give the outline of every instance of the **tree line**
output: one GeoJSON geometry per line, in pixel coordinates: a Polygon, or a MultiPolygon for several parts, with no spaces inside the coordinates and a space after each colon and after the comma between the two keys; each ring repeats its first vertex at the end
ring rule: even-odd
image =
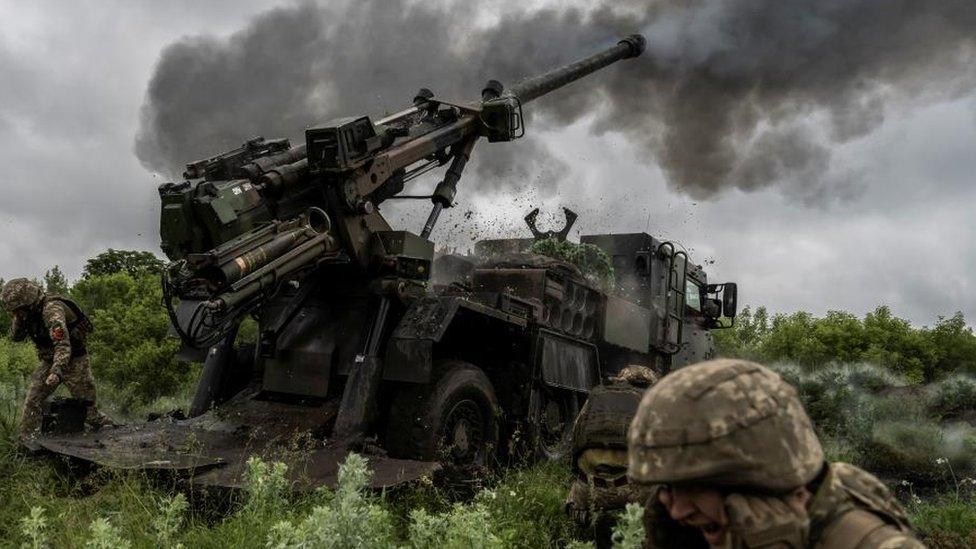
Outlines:
{"type": "Polygon", "coordinates": [[[934,326],[917,327],[893,314],[889,307],[883,305],[861,317],[842,311],[830,311],[821,317],[802,311],[789,314],[768,314],[766,307],[745,307],[736,319],[733,328],[715,331],[715,338],[721,354],[764,362],[792,362],[806,369],[833,363],[867,363],[877,365],[902,376],[909,382],[917,384],[935,381],[955,373],[976,374],[976,338],[961,312],[938,319],[934,326]]]}

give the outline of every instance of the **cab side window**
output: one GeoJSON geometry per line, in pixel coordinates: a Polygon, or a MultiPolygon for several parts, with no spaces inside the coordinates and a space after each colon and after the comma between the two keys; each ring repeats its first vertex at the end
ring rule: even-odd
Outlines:
{"type": "Polygon", "coordinates": [[[688,308],[697,313],[701,313],[701,290],[697,283],[688,278],[686,281],[686,286],[685,303],[688,308]]]}

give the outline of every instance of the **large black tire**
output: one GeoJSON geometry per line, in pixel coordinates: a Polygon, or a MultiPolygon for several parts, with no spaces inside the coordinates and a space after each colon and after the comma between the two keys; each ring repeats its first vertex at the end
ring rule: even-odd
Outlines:
{"type": "Polygon", "coordinates": [[[559,461],[568,457],[572,448],[572,433],[575,420],[579,412],[579,400],[576,394],[571,391],[557,389],[539,384],[533,391],[530,406],[530,422],[532,433],[532,440],[537,458],[552,461],[559,461]]]}
{"type": "Polygon", "coordinates": [[[498,437],[497,414],[498,404],[493,386],[482,370],[466,362],[454,360],[446,360],[435,364],[436,383],[419,387],[406,387],[397,394],[392,404],[386,439],[388,448],[392,456],[432,461],[437,460],[461,466],[489,464],[493,459],[498,437]]]}

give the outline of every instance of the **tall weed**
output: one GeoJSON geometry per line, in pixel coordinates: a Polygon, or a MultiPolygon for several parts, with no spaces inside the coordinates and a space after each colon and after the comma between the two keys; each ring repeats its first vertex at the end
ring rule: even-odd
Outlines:
{"type": "Polygon", "coordinates": [[[976,379],[970,376],[958,374],[950,377],[938,383],[932,405],[934,412],[943,417],[956,417],[965,412],[976,411],[976,379]]]}
{"type": "Polygon", "coordinates": [[[266,546],[277,549],[297,549],[309,547],[334,548],[377,548],[394,547],[393,524],[388,511],[368,491],[372,475],[363,457],[352,452],[340,466],[337,487],[334,493],[325,493],[326,503],[312,509],[311,513],[301,521],[281,521],[274,525],[268,535],[266,546]]]}
{"type": "Polygon", "coordinates": [[[29,515],[21,519],[21,531],[26,541],[20,546],[24,549],[40,549],[48,547],[48,524],[45,509],[39,506],[32,507],[29,515]]]}

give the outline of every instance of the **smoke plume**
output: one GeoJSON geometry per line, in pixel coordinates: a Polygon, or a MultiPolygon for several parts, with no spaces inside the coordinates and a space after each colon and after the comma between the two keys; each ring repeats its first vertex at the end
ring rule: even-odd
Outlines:
{"type": "MultiPolygon", "coordinates": [[[[266,11],[230,38],[187,37],[165,49],[150,81],[135,152],[146,167],[167,174],[176,174],[184,163],[240,144],[253,135],[300,137],[305,126],[337,115],[390,113],[406,105],[419,87],[428,86],[441,96],[462,99],[476,96],[486,78],[496,78],[508,84],[604,47],[623,34],[638,31],[648,36],[648,50],[641,59],[625,61],[530,105],[534,122],[561,126],[591,115],[593,132],[620,132],[635,144],[637,155],[661,166],[671,187],[697,198],[707,198],[728,187],[750,190],[778,184],[789,194],[812,202],[846,182],[831,167],[831,149],[877,130],[888,113],[970,93],[976,85],[976,2],[969,0],[675,0],[608,2],[589,9],[549,9],[508,13],[487,26],[474,24],[469,4],[458,2],[445,7],[397,0],[363,0],[339,11],[307,2],[266,11]]],[[[525,151],[497,152],[479,151],[476,174],[494,184],[522,182],[533,169],[565,176],[566,166],[537,141],[527,159],[525,151]]]]}

